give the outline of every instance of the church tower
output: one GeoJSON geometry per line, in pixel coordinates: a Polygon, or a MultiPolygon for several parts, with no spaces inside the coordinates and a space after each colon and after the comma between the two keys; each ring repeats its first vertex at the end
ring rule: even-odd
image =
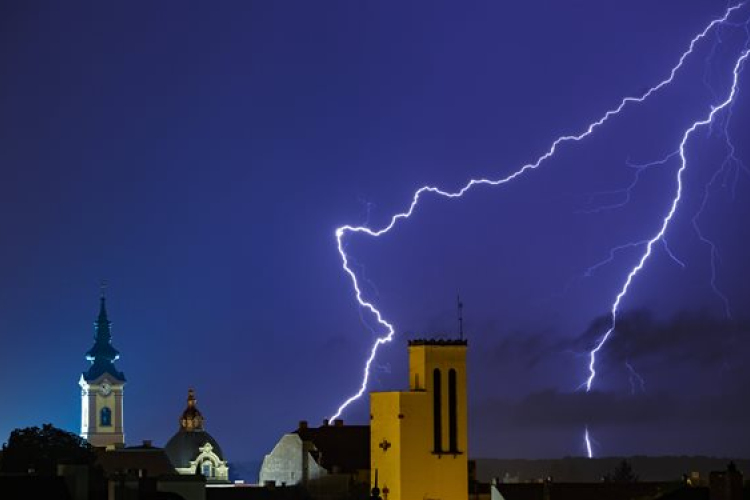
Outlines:
{"type": "Polygon", "coordinates": [[[125,375],[116,369],[114,363],[119,357],[119,352],[111,345],[111,322],[108,320],[104,294],[100,300],[100,310],[95,325],[94,345],[86,354],[86,359],[92,363],[89,369],[81,375],[79,383],[81,387],[81,436],[95,447],[124,446],[123,407],[123,389],[125,382],[125,375]]]}
{"type": "Polygon", "coordinates": [[[371,469],[380,480],[382,497],[388,500],[466,500],[468,495],[467,429],[466,362],[467,340],[429,340],[409,341],[409,392],[371,392],[371,469]]]}

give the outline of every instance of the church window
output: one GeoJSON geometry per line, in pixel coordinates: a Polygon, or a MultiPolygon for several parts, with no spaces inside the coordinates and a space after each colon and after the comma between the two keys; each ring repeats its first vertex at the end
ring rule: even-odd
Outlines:
{"type": "Polygon", "coordinates": [[[212,466],[211,462],[207,461],[206,461],[202,463],[202,474],[206,477],[212,477],[212,466]]]}
{"type": "Polygon", "coordinates": [[[451,453],[458,453],[457,436],[457,386],[456,388],[457,380],[456,369],[450,369],[449,374],[449,448],[451,453]]]}
{"type": "Polygon", "coordinates": [[[108,407],[103,407],[101,410],[100,414],[100,418],[101,426],[106,427],[112,426],[111,421],[111,409],[108,407]]]}
{"type": "Polygon", "coordinates": [[[434,453],[442,453],[442,416],[441,393],[441,375],[440,370],[436,368],[433,372],[433,409],[434,453]]]}

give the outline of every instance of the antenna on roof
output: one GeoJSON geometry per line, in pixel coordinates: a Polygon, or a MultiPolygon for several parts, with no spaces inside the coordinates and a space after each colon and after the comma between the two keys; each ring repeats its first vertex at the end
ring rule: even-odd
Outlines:
{"type": "Polygon", "coordinates": [[[108,284],[106,280],[102,279],[101,281],[100,279],[100,297],[103,298],[105,297],[105,292],[108,286],[108,284]]]}
{"type": "Polygon", "coordinates": [[[457,312],[458,316],[459,336],[459,340],[463,340],[464,336],[463,325],[463,304],[460,298],[460,295],[457,294],[457,312]]]}

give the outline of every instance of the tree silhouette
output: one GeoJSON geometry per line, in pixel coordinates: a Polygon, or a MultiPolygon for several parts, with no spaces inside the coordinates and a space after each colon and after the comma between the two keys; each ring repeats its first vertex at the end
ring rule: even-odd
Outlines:
{"type": "Polygon", "coordinates": [[[615,468],[613,472],[604,476],[604,482],[627,483],[638,482],[638,476],[633,471],[631,464],[627,460],[623,459],[615,468]]]}
{"type": "Polygon", "coordinates": [[[33,473],[50,476],[56,475],[57,464],[73,464],[90,465],[95,462],[96,456],[90,444],[77,435],[55,427],[51,424],[45,424],[41,427],[30,427],[12,430],[7,443],[3,445],[2,462],[0,466],[0,472],[9,473],[33,473]]]}

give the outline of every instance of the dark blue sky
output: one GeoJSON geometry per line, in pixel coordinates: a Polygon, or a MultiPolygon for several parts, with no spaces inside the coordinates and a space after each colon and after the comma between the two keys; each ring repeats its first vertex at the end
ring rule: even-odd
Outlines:
{"type": "MultiPolygon", "coordinates": [[[[454,189],[476,176],[501,177],[541,155],[558,135],[578,132],[626,95],[638,95],[665,77],[693,36],[725,10],[720,1],[575,2],[227,2],[209,7],[188,2],[3,4],[0,13],[0,244],[0,437],[17,427],[49,421],[77,432],[80,418],[78,379],[92,341],[100,278],[107,279],[114,343],[123,355],[118,365],[126,374],[126,440],[164,443],[176,429],[188,387],[194,386],[210,432],[222,443],[230,461],[258,460],[299,420],[321,421],[359,386],[363,362],[374,336],[362,321],[335,248],[334,229],[341,224],[384,224],[423,183],[454,189]]],[[[398,328],[398,338],[377,357],[371,390],[399,390],[405,383],[407,337],[455,334],[455,294],[462,292],[470,348],[471,456],[548,457],[583,454],[581,432],[587,422],[596,439],[596,454],[684,454],[743,455],[750,447],[750,391],[747,260],[750,175],[731,161],[712,186],[699,226],[719,251],[716,284],[731,303],[731,320],[711,285],[710,251],[691,225],[708,181],[722,166],[733,138],[737,158],[750,164],[747,74],[742,76],[732,119],[696,134],[689,144],[685,198],[666,237],[682,268],[659,246],[624,302],[622,328],[604,352],[594,395],[575,392],[586,376],[585,352],[606,327],[606,314],[639,249],[620,251],[615,261],[585,278],[586,268],[605,259],[613,247],[653,236],[674,194],[676,162],[644,171],[627,207],[590,212],[624,200],[624,193],[593,194],[627,188],[636,171],[627,164],[659,160],[676,149],[685,129],[728,93],[732,64],[747,39],[744,29],[728,26],[706,38],[670,87],[643,105],[630,107],[583,143],[565,146],[543,167],[501,188],[478,188],[460,202],[426,197],[415,215],[384,238],[351,237],[347,249],[371,282],[363,290],[398,328]],[[645,378],[645,391],[630,378],[627,362],[645,378]]],[[[367,400],[345,411],[346,421],[366,422],[367,400]]],[[[745,7],[732,20],[743,23],[750,15],[745,7]]]]}

